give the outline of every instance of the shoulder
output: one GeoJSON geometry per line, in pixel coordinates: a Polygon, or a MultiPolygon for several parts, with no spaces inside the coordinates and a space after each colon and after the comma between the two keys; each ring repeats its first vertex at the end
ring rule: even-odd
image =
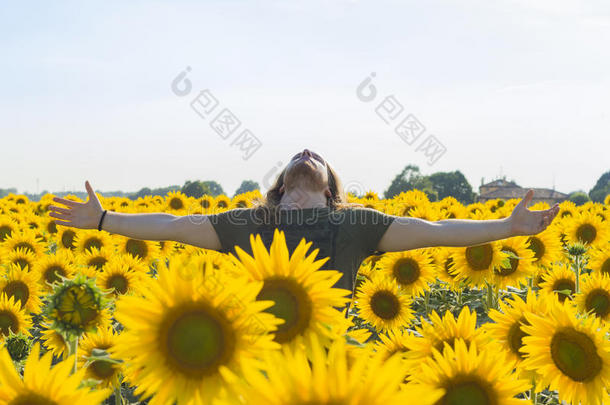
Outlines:
{"type": "Polygon", "coordinates": [[[385,224],[389,225],[396,217],[375,209],[366,207],[347,207],[342,209],[334,211],[332,215],[352,225],[370,225],[385,224]]]}

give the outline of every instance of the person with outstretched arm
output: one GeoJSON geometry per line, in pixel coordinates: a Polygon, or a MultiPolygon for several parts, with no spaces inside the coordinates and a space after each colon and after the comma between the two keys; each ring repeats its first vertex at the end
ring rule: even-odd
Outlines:
{"type": "Polygon", "coordinates": [[[265,246],[270,247],[274,229],[283,230],[290,253],[302,238],[312,242],[313,248],[319,248],[318,258],[330,257],[322,268],[338,270],[344,275],[334,286],[353,291],[358,269],[365,258],[373,254],[438,246],[457,247],[471,246],[519,235],[534,235],[547,228],[559,211],[558,203],[546,210],[530,211],[527,207],[533,198],[534,190],[528,190],[525,196],[515,207],[509,217],[489,220],[449,219],[435,221],[390,215],[374,209],[348,203],[338,175],[328,162],[315,152],[305,149],[293,157],[266,193],[264,200],[250,208],[234,208],[218,214],[177,216],[169,213],[122,213],[104,210],[89,181],[84,182],[89,198],[83,203],[57,197],[52,200],[65,206],[49,206],[50,216],[55,218],[56,224],[84,229],[102,229],[108,232],[136,239],[159,241],[174,241],[216,251],[235,254],[236,245],[251,255],[250,234],[260,234],[265,246]]]}

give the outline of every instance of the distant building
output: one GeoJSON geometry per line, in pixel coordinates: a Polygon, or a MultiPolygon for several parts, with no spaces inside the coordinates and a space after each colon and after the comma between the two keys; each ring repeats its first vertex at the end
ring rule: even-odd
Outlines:
{"type": "MultiPolygon", "coordinates": [[[[479,188],[478,202],[484,202],[495,199],[501,199],[506,200],[515,198],[520,199],[524,197],[528,189],[529,188],[524,188],[511,181],[507,181],[504,179],[498,179],[486,184],[482,184],[479,188]]],[[[551,189],[543,188],[532,188],[535,192],[531,203],[545,202],[551,205],[557,202],[558,203],[568,199],[568,195],[551,189]]]]}

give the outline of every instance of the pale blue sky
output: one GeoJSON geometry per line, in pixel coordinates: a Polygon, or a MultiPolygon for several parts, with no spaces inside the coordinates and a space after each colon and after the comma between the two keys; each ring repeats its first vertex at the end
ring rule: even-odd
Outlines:
{"type": "Polygon", "coordinates": [[[34,193],[38,178],[40,190],[83,189],[87,178],[96,189],[135,191],[144,186],[159,187],[195,179],[219,181],[231,196],[244,178],[264,183],[263,178],[279,162],[284,163],[305,146],[324,156],[351,187],[383,192],[397,173],[410,162],[425,172],[461,170],[476,189],[484,176],[488,180],[502,174],[524,186],[555,187],[562,192],[591,188],[599,176],[610,168],[610,5],[607,1],[519,0],[487,1],[330,1],[235,1],[15,2],[0,5],[0,126],[2,157],[0,188],[14,187],[34,193]],[[188,105],[198,92],[207,88],[242,121],[263,143],[248,161],[230,140],[224,140],[188,105]],[[432,167],[417,146],[405,144],[375,113],[377,103],[391,94],[427,127],[419,142],[432,133],[447,149],[432,167]],[[192,94],[181,98],[172,93],[169,83],[189,65],[192,94]],[[356,87],[373,71],[378,98],[367,104],[356,97],[356,87]]]}

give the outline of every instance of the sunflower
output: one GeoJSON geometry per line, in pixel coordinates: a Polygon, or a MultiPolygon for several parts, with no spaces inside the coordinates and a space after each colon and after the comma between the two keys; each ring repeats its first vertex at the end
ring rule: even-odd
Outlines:
{"type": "Polygon", "coordinates": [[[16,334],[20,332],[30,337],[29,329],[31,326],[31,318],[21,306],[13,297],[8,297],[3,292],[0,296],[0,342],[12,332],[16,334]]]}
{"type": "Polygon", "coordinates": [[[231,206],[235,207],[236,208],[251,208],[253,204],[252,205],[252,200],[248,194],[249,193],[245,193],[238,195],[234,196],[231,202],[231,206]]]}
{"type": "Polygon", "coordinates": [[[115,235],[115,244],[118,252],[122,254],[128,254],[143,261],[144,263],[149,264],[153,263],[154,260],[159,258],[160,247],[158,243],[154,241],[141,240],[132,238],[125,237],[120,235],[115,235]]]}
{"type": "Polygon", "coordinates": [[[454,347],[454,342],[459,338],[463,339],[467,344],[476,342],[478,347],[483,347],[488,343],[488,339],[483,330],[476,327],[476,312],[472,311],[465,305],[456,319],[450,311],[446,311],[442,319],[434,309],[430,316],[430,321],[422,320],[421,326],[414,327],[419,336],[413,335],[404,336],[404,344],[408,347],[409,351],[407,355],[409,362],[412,366],[412,370],[417,370],[422,359],[431,356],[434,348],[439,351],[443,350],[444,343],[448,343],[452,347],[454,347]]]}
{"type": "Polygon", "coordinates": [[[576,277],[574,272],[565,266],[556,265],[549,269],[549,271],[542,275],[544,281],[540,284],[541,294],[549,296],[555,295],[560,302],[562,302],[569,297],[571,299],[576,290],[576,277]]]}
{"type": "Polygon", "coordinates": [[[254,358],[279,347],[273,340],[273,331],[280,320],[264,312],[273,302],[255,300],[264,283],[249,280],[229,278],[219,272],[216,278],[204,278],[199,271],[192,271],[192,278],[179,277],[176,271],[161,263],[156,280],[146,284],[141,296],[120,296],[116,303],[115,317],[125,328],[119,336],[115,345],[108,350],[110,354],[126,361],[125,368],[130,381],[136,385],[136,395],[153,396],[150,405],[171,403],[175,401],[179,404],[210,403],[228,388],[227,376],[229,372],[240,374],[253,365],[254,358]]]}
{"type": "Polygon", "coordinates": [[[578,210],[578,208],[574,202],[567,200],[563,201],[559,205],[560,210],[558,214],[558,219],[562,220],[565,218],[569,218],[573,217],[577,214],[578,210]]]}
{"type": "Polygon", "coordinates": [[[405,331],[404,329],[400,331],[391,330],[384,334],[379,335],[380,340],[375,342],[375,351],[383,353],[386,359],[397,353],[403,360],[407,360],[405,354],[410,351],[406,343],[406,336],[412,336],[413,334],[411,330],[405,331]]]}
{"type": "Polygon", "coordinates": [[[605,247],[598,249],[591,251],[591,257],[589,261],[589,266],[587,266],[593,270],[593,272],[610,275],[610,247],[605,247]]]}
{"type": "Polygon", "coordinates": [[[32,349],[25,364],[23,379],[16,371],[10,356],[5,348],[0,349],[0,403],[5,404],[59,404],[84,405],[99,404],[110,395],[111,391],[102,389],[93,390],[86,388],[79,388],[86,370],[79,370],[70,376],[70,372],[74,366],[74,361],[67,360],[59,363],[51,368],[52,353],[48,352],[40,358],[40,345],[36,344],[32,349]]]}
{"type": "Polygon", "coordinates": [[[78,264],[85,266],[97,271],[102,271],[114,253],[111,249],[107,248],[98,249],[94,247],[91,250],[76,256],[78,264]]]}
{"type": "Polygon", "coordinates": [[[399,288],[399,286],[391,279],[377,273],[371,280],[366,280],[357,291],[355,298],[355,304],[359,311],[360,317],[371,324],[379,331],[398,331],[401,327],[410,325],[414,319],[414,314],[411,308],[412,300],[410,296],[399,288]]]}
{"type": "Polygon", "coordinates": [[[466,208],[462,205],[460,204],[454,204],[442,209],[443,213],[443,217],[450,219],[454,219],[467,218],[468,216],[468,212],[466,208]]]}
{"type": "Polygon", "coordinates": [[[329,258],[315,260],[319,248],[306,255],[313,242],[307,242],[303,237],[290,256],[287,246],[284,232],[275,228],[272,242],[268,252],[260,235],[249,235],[253,256],[249,255],[237,245],[235,249],[239,259],[239,264],[245,273],[254,281],[263,281],[263,286],[256,299],[270,300],[276,303],[266,311],[283,320],[275,333],[275,339],[278,343],[287,344],[294,342],[296,336],[303,336],[313,333],[328,335],[328,329],[325,325],[332,323],[341,315],[337,309],[345,305],[348,301],[349,290],[332,287],[343,274],[334,270],[318,270],[329,258]]]}
{"type": "Polygon", "coordinates": [[[42,218],[42,220],[41,227],[43,231],[50,235],[54,238],[56,233],[58,232],[57,224],[55,222],[55,218],[46,216],[42,218]]]}
{"type": "Polygon", "coordinates": [[[177,242],[171,241],[157,241],[159,248],[159,257],[166,257],[170,256],[175,252],[176,248],[177,242]]]}
{"type": "Polygon", "coordinates": [[[10,264],[7,270],[0,279],[0,293],[3,293],[19,302],[22,308],[24,308],[27,312],[38,313],[42,303],[40,299],[41,294],[38,275],[37,273],[28,271],[15,264],[10,264]]]}
{"type": "Polygon", "coordinates": [[[51,328],[49,324],[43,323],[44,329],[41,330],[41,339],[43,346],[53,353],[53,355],[59,359],[62,359],[64,356],[64,352],[66,355],[69,351],[68,346],[62,334],[51,328]]]}
{"type": "Polygon", "coordinates": [[[465,276],[461,275],[455,271],[455,262],[453,258],[454,251],[448,248],[440,248],[435,252],[436,272],[436,277],[440,280],[448,284],[450,289],[454,291],[458,291],[461,290],[462,281],[465,281],[465,276]]]}
{"type": "Polygon", "coordinates": [[[129,265],[120,259],[111,259],[109,263],[106,264],[103,271],[98,273],[96,279],[97,285],[103,290],[111,290],[115,296],[127,294],[137,293],[142,282],[142,278],[146,276],[146,272],[130,270],[129,265]]]}
{"type": "Polygon", "coordinates": [[[580,286],[580,292],[575,295],[575,303],[579,311],[585,313],[592,311],[592,314],[605,322],[610,321],[610,275],[599,273],[592,273],[582,278],[580,286]]]}
{"type": "Polygon", "coordinates": [[[43,242],[37,237],[35,232],[31,230],[22,228],[19,232],[14,232],[9,236],[6,237],[0,248],[2,250],[1,254],[7,255],[11,252],[15,252],[20,249],[24,249],[28,252],[34,254],[37,258],[42,256],[46,248],[43,242]]]}
{"type": "Polygon", "coordinates": [[[96,333],[86,333],[79,342],[78,353],[78,363],[80,368],[86,367],[86,378],[90,378],[99,381],[102,387],[115,388],[119,385],[119,375],[121,371],[121,366],[111,359],[107,360],[103,359],[87,359],[94,355],[94,349],[107,351],[115,345],[118,336],[112,328],[99,328],[96,333]]]}
{"type": "Polygon", "coordinates": [[[595,247],[606,247],[609,239],[609,222],[604,222],[597,216],[590,212],[581,212],[566,225],[565,232],[567,240],[569,244],[580,242],[595,247]]]}
{"type": "Polygon", "coordinates": [[[491,242],[462,248],[451,248],[454,265],[454,273],[463,278],[469,283],[477,287],[482,287],[486,285],[485,282],[492,282],[494,275],[493,268],[502,266],[503,261],[509,256],[504,252],[502,252],[500,242],[491,242]]]}
{"type": "Polygon", "coordinates": [[[454,347],[445,343],[442,353],[434,347],[433,355],[425,360],[421,366],[421,372],[415,375],[415,382],[422,385],[427,390],[436,390],[441,389],[444,393],[436,404],[509,405],[518,405],[524,402],[514,397],[530,388],[530,383],[525,380],[518,379],[512,372],[511,362],[506,362],[505,353],[482,348],[473,341],[469,344],[462,339],[456,339],[454,347]]]}
{"type": "Polygon", "coordinates": [[[41,286],[46,292],[52,292],[52,285],[62,280],[62,277],[70,279],[77,270],[77,266],[73,263],[76,259],[71,250],[59,250],[54,253],[47,255],[37,261],[32,268],[32,271],[38,275],[38,279],[41,286]]]}
{"type": "Polygon", "coordinates": [[[19,223],[10,217],[4,215],[0,215],[0,243],[2,243],[15,232],[17,232],[19,228],[19,223]]]}
{"type": "Polygon", "coordinates": [[[12,250],[5,256],[3,261],[8,264],[13,264],[17,265],[23,269],[32,269],[39,258],[37,258],[35,254],[25,248],[18,248],[16,251],[12,250]]]}
{"type": "Polygon", "coordinates": [[[559,392],[559,400],[579,404],[601,405],[607,397],[606,389],[610,386],[610,342],[606,337],[609,325],[604,326],[598,317],[579,318],[576,311],[566,300],[563,303],[555,302],[549,305],[548,312],[543,316],[526,312],[525,316],[531,325],[523,325],[522,330],[530,335],[523,338],[524,347],[522,351],[527,354],[522,364],[524,368],[535,370],[539,373],[542,379],[541,383],[559,392]]]}
{"type": "Polygon", "coordinates": [[[375,274],[380,273],[375,267],[371,260],[367,260],[365,259],[358,268],[356,282],[356,287],[360,285],[364,279],[369,279],[375,274]]]}
{"type": "Polygon", "coordinates": [[[528,248],[528,241],[527,237],[519,236],[515,236],[499,242],[502,251],[510,255],[508,259],[508,266],[499,266],[494,268],[494,274],[493,283],[501,289],[506,289],[509,285],[518,288],[522,285],[527,285],[527,278],[533,277],[536,270],[533,264],[535,253],[528,248]]]}
{"type": "MultiPolygon", "coordinates": [[[[400,389],[403,377],[407,370],[405,365],[397,355],[385,360],[383,354],[362,355],[351,361],[348,346],[342,338],[334,340],[327,351],[316,335],[310,335],[307,345],[312,348],[311,361],[302,350],[293,350],[287,347],[281,352],[273,352],[266,355],[264,361],[264,370],[267,378],[261,372],[251,373],[246,376],[247,385],[240,389],[243,404],[293,405],[320,404],[384,405],[409,403],[409,397],[400,389]]],[[[425,393],[417,398],[417,403],[422,405],[433,404],[440,395],[439,390],[425,393]]]]}
{"type": "Polygon", "coordinates": [[[188,203],[188,197],[183,193],[179,191],[170,191],[165,197],[165,205],[162,211],[172,212],[174,213],[179,212],[183,212],[187,209],[188,203]]]}
{"type": "Polygon", "coordinates": [[[396,281],[402,290],[413,296],[419,296],[424,294],[424,292],[430,289],[430,283],[434,283],[436,279],[436,272],[430,256],[424,251],[419,249],[399,252],[391,252],[384,254],[382,259],[377,262],[377,266],[381,269],[382,273],[396,281]]]}
{"type": "Polygon", "coordinates": [[[213,208],[215,212],[221,212],[230,208],[231,206],[231,199],[228,197],[224,195],[219,195],[215,197],[214,202],[212,209],[213,208]]]}
{"type": "Polygon", "coordinates": [[[210,212],[214,207],[214,202],[215,200],[213,196],[206,194],[199,199],[199,204],[203,210],[203,214],[210,212]]]}
{"type": "Polygon", "coordinates": [[[528,246],[534,253],[534,264],[540,266],[548,267],[558,260],[560,260],[562,256],[562,246],[558,228],[552,225],[542,232],[528,237],[528,246]]]}
{"type": "Polygon", "coordinates": [[[62,284],[55,285],[52,293],[43,311],[44,316],[52,322],[52,327],[63,333],[77,336],[83,333],[93,331],[99,326],[105,323],[104,319],[106,318],[104,311],[109,302],[101,291],[95,284],[94,280],[79,274],[72,279],[64,280],[62,284]]]}
{"type": "Polygon", "coordinates": [[[80,253],[84,253],[91,250],[93,248],[101,249],[104,248],[113,248],[113,240],[111,236],[108,232],[104,231],[90,230],[81,230],[75,237],[73,241],[75,248],[75,252],[80,253]]]}
{"type": "MultiPolygon", "coordinates": [[[[525,302],[518,294],[512,295],[508,303],[500,301],[500,310],[491,309],[488,315],[494,322],[484,324],[482,328],[493,340],[493,344],[497,345],[499,349],[505,352],[508,356],[508,360],[512,361],[517,368],[520,376],[525,379],[530,380],[535,379],[536,373],[529,370],[525,370],[521,367],[521,363],[524,358],[523,347],[523,338],[529,335],[523,331],[522,325],[530,325],[529,321],[525,318],[524,313],[530,312],[544,316],[547,310],[548,300],[538,298],[533,290],[528,290],[525,302]]],[[[546,387],[537,386],[535,391],[541,391],[546,387]]]]}
{"type": "Polygon", "coordinates": [[[72,250],[75,248],[74,241],[78,231],[71,227],[60,226],[57,231],[55,235],[55,239],[57,246],[61,249],[67,249],[72,250]]]}

